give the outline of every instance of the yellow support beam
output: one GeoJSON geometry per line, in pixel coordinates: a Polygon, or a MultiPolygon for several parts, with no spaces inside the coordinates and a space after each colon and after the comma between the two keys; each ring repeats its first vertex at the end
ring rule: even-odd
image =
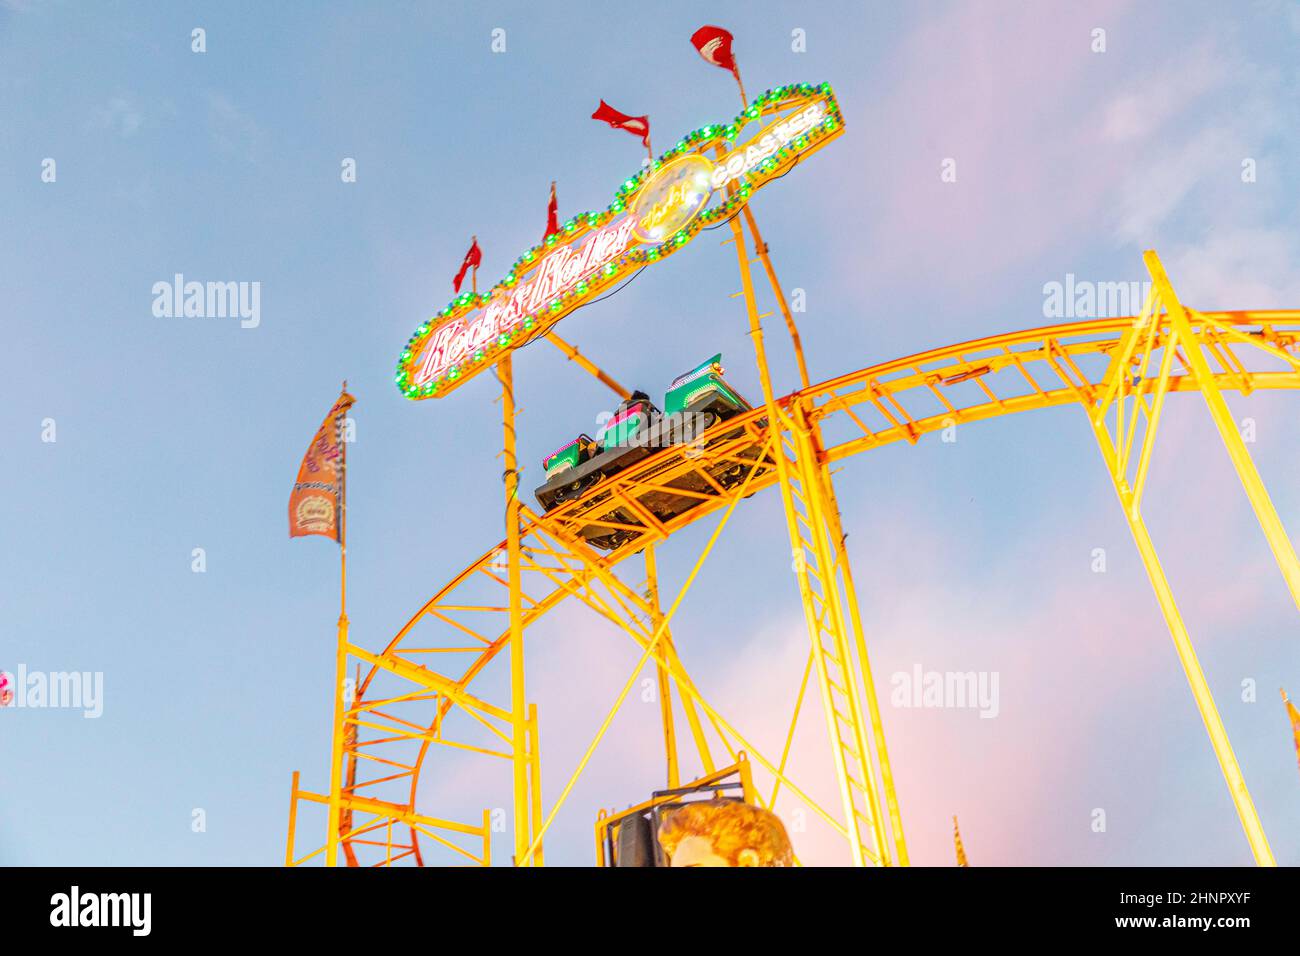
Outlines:
{"type": "MultiPolygon", "coordinates": [[[[402,805],[377,799],[353,796],[341,798],[341,806],[348,809],[410,824],[418,824],[461,834],[480,836],[484,832],[481,827],[433,817],[415,812],[402,805]]],[[[328,796],[300,790],[298,794],[301,799],[316,803],[327,804],[329,800],[328,796]]]]}
{"type": "Polygon", "coordinates": [[[1200,343],[1192,328],[1187,312],[1181,304],[1155,251],[1150,249],[1144,253],[1144,259],[1168,314],[1173,332],[1185,346],[1185,352],[1192,371],[1225,447],[1296,605],[1300,610],[1300,563],[1291,542],[1251,457],[1231,412],[1216,383],[1216,377],[1209,367],[1200,343]]]}
{"type": "Polygon", "coordinates": [[[529,813],[531,798],[529,783],[528,718],[525,690],[525,657],[520,566],[520,529],[515,425],[516,419],[511,354],[507,350],[497,364],[502,387],[507,556],[508,560],[508,595],[510,639],[510,677],[512,744],[512,768],[515,860],[521,865],[530,845],[529,813]]]}
{"type": "MultiPolygon", "coordinates": [[[[858,658],[877,761],[897,859],[897,865],[908,866],[910,861],[903,830],[900,809],[887,747],[881,712],[870,665],[851,566],[845,545],[846,535],[843,531],[829,468],[822,463],[820,471],[830,505],[828,510],[831,520],[829,536],[835,550],[834,562],[843,576],[847,610],[852,628],[855,648],[858,658]]],[[[882,858],[888,860],[888,854],[882,843],[882,858]]],[[[878,804],[875,811],[879,814],[878,804]]]]}
{"type": "Polygon", "coordinates": [[[294,852],[296,837],[297,807],[299,792],[300,773],[296,770],[292,772],[291,797],[286,848],[285,866],[290,867],[294,865],[294,852]]]}
{"type": "MultiPolygon", "coordinates": [[[[1257,864],[1271,867],[1276,864],[1251,797],[1187,630],[1149,534],[1140,514],[1135,513],[1131,492],[1124,481],[1115,477],[1112,471],[1116,492],[1174,643],[1177,653],[1229,790],[1235,808],[1257,864]]],[[[1113,469],[1115,453],[1109,434],[1094,422],[1094,430],[1104,458],[1113,469]]]]}
{"type": "MultiPolygon", "coordinates": [[[[657,683],[665,750],[667,787],[671,789],[678,787],[680,781],[671,689],[670,675],[665,667],[656,663],[657,683]]],[[[652,610],[651,624],[657,631],[662,623],[654,545],[648,545],[644,550],[644,558],[647,577],[647,598],[652,610]]],[[[666,647],[672,643],[671,631],[665,628],[660,642],[666,647]]]]}
{"type": "MultiPolygon", "coordinates": [[[[538,729],[537,708],[536,704],[529,704],[528,709],[528,743],[531,823],[530,832],[536,831],[543,814],[541,787],[541,771],[540,748],[538,729]]],[[[544,865],[543,843],[539,840],[531,864],[539,867],[544,865]]]]}
{"type": "MultiPolygon", "coordinates": [[[[872,756],[888,768],[878,707],[868,708],[875,719],[869,731],[864,710],[864,693],[873,704],[875,699],[856,602],[842,544],[838,508],[821,454],[816,425],[808,417],[811,399],[794,399],[788,406],[778,405],[771,384],[763,333],[740,221],[733,217],[731,221],[745,303],[770,427],[777,438],[774,448],[790,543],[835,766],[852,862],[857,866],[892,863],[872,756]],[[852,611],[855,636],[850,637],[845,602],[852,611]],[[791,434],[792,456],[786,456],[784,432],[791,434]],[[865,820],[871,840],[862,837],[860,826],[865,820]],[[854,662],[854,638],[861,660],[854,662]]],[[[752,214],[746,216],[759,254],[789,330],[805,388],[807,373],[798,333],[752,214]]],[[[903,864],[907,859],[891,774],[887,777],[895,842],[903,864]]]]}
{"type": "MultiPolygon", "coordinates": [[[[756,471],[751,471],[745,482],[741,485],[740,494],[730,502],[721,520],[715,528],[700,555],[669,608],[663,615],[624,685],[545,820],[536,832],[532,846],[525,848],[525,853],[517,858],[517,865],[527,865],[541,844],[542,839],[582,774],[632,688],[646,663],[654,655],[680,605],[692,586],[703,565],[729,521],[736,505],[746,490],[756,471]]],[[[664,661],[660,650],[657,661],[664,661]]]]}
{"type": "Polygon", "coordinates": [[[364,662],[388,671],[397,676],[434,691],[470,711],[477,711],[506,722],[511,720],[510,712],[489,703],[463,690],[457,683],[442,675],[394,655],[380,655],[372,653],[356,645],[347,644],[348,651],[364,662]]]}
{"type": "Polygon", "coordinates": [[[1142,516],[1141,501],[1166,397],[1170,389],[1174,355],[1183,357],[1206,401],[1225,445],[1272,545],[1275,533],[1280,534],[1285,553],[1273,549],[1286,576],[1285,556],[1295,557],[1223,399],[1217,381],[1204,356],[1202,339],[1195,332],[1154,251],[1148,251],[1144,257],[1153,279],[1153,291],[1140,315],[1135,318],[1113,353],[1095,402],[1089,393],[1080,393],[1092,430],[1154,592],[1256,864],[1273,867],[1275,861],[1239,765],[1172,590],[1142,516]],[[1164,349],[1155,380],[1146,378],[1152,354],[1157,348],[1164,349]],[[1129,477],[1140,424],[1143,429],[1134,475],[1129,477]],[[1114,434],[1106,424],[1110,411],[1114,412],[1114,434]],[[1164,305],[1164,323],[1159,306],[1164,305]]]}
{"type": "Polygon", "coordinates": [[[546,338],[569,359],[609,388],[623,400],[629,399],[632,393],[616,381],[593,362],[580,353],[578,349],[560,337],[553,330],[547,333],[546,338]]]}
{"type": "Polygon", "coordinates": [[[761,235],[752,211],[748,204],[742,207],[742,213],[753,237],[755,250],[763,266],[790,336],[800,375],[801,386],[806,389],[811,384],[799,333],[791,311],[770,259],[768,246],[761,235]]]}

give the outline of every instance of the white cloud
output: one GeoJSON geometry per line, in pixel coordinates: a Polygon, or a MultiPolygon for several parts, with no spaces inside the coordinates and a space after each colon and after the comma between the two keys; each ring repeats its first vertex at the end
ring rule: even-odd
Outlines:
{"type": "Polygon", "coordinates": [[[225,152],[239,155],[251,161],[255,161],[262,132],[256,122],[227,96],[219,92],[208,92],[208,125],[214,142],[225,152]]]}
{"type": "Polygon", "coordinates": [[[1106,139],[1118,142],[1140,140],[1181,115],[1205,95],[1221,87],[1229,77],[1226,64],[1207,44],[1191,51],[1179,58],[1179,68],[1173,71],[1163,64],[1154,72],[1133,85],[1103,108],[1102,136],[1106,139]]]}
{"type": "Polygon", "coordinates": [[[1228,224],[1243,239],[1246,227],[1274,211],[1257,201],[1271,196],[1267,182],[1244,183],[1241,178],[1243,159],[1258,160],[1281,130],[1273,105],[1288,98],[1275,74],[1259,69],[1216,41],[1206,41],[1179,60],[1177,71],[1160,62],[1130,82],[1128,90],[1103,107],[1099,124],[1103,141],[1120,145],[1129,153],[1111,203],[1113,228],[1118,239],[1153,246],[1167,231],[1175,242],[1186,237],[1192,223],[1228,224]]]}
{"type": "Polygon", "coordinates": [[[1212,232],[1200,242],[1171,247],[1166,266],[1180,298],[1198,309],[1246,309],[1293,308],[1300,303],[1300,275],[1296,270],[1300,249],[1300,238],[1293,229],[1237,227],[1212,232]]]}
{"type": "Polygon", "coordinates": [[[113,131],[125,139],[135,134],[144,124],[144,114],[135,102],[127,96],[115,96],[109,100],[105,106],[97,110],[90,124],[90,128],[113,131]]]}

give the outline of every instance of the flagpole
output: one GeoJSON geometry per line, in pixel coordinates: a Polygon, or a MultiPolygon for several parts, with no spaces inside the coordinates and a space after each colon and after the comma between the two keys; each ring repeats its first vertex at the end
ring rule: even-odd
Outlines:
{"type": "Polygon", "coordinates": [[[552,233],[550,219],[554,209],[558,224],[558,206],[556,190],[557,181],[552,180],[550,186],[550,198],[548,201],[548,217],[546,226],[544,230],[543,243],[552,233]]]}
{"type": "MultiPolygon", "coordinates": [[[[345,723],[343,737],[345,750],[350,744],[352,750],[346,756],[344,792],[351,796],[355,791],[357,768],[357,726],[354,722],[350,731],[345,723]]],[[[354,815],[352,810],[340,807],[340,831],[346,833],[352,833],[354,815]]],[[[348,841],[343,841],[342,848],[347,867],[354,867],[358,865],[355,852],[348,841]]],[[[354,671],[352,702],[356,701],[359,695],[361,679],[361,665],[358,660],[354,671]]]]}
{"type": "MultiPolygon", "coordinates": [[[[342,468],[340,495],[339,536],[340,552],[340,615],[337,626],[336,663],[334,690],[334,713],[331,750],[330,794],[325,865],[330,868],[337,865],[337,857],[342,797],[341,781],[342,767],[343,731],[345,720],[344,682],[346,675],[348,620],[346,613],[346,485],[347,479],[346,458],[341,433],[338,437],[342,468]]],[[[342,391],[346,395],[346,379],[342,391]]]]}
{"type": "MultiPolygon", "coordinates": [[[[472,290],[473,294],[477,295],[477,263],[471,267],[471,272],[472,290]]],[[[471,248],[476,247],[476,236],[472,236],[472,243],[471,248]]]]}
{"type": "Polygon", "coordinates": [[[733,54],[732,59],[735,64],[732,71],[738,85],[742,102],[742,108],[748,109],[749,103],[738,68],[738,60],[733,54]]]}

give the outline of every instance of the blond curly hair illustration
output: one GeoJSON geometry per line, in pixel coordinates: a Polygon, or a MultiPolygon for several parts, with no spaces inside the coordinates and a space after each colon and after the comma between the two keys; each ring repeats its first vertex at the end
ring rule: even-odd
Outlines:
{"type": "Polygon", "coordinates": [[[793,866],[793,851],[786,831],[779,817],[765,809],[736,801],[712,800],[689,803],[670,811],[659,828],[658,839],[671,860],[684,840],[694,837],[704,838],[711,844],[713,853],[731,867],[761,866],[766,867],[793,866]]]}

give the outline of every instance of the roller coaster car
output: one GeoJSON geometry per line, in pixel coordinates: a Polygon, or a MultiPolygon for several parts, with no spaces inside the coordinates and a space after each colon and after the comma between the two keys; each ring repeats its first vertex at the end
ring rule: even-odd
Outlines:
{"type": "Polygon", "coordinates": [[[752,409],[750,404],[724,381],[720,353],[673,381],[665,397],[665,411],[670,421],[675,442],[679,443],[691,440],[718,422],[752,409]]]}
{"type": "MultiPolygon", "coordinates": [[[[717,423],[749,410],[750,406],[723,378],[720,353],[671,382],[665,398],[665,411],[659,411],[644,392],[635,392],[617,408],[596,441],[582,434],[542,461],[548,479],[534,494],[546,513],[562,504],[582,497],[600,482],[669,446],[691,443],[717,423]]],[[[693,472],[669,481],[667,487],[696,493],[682,496],[659,490],[639,498],[660,520],[668,520],[702,503],[699,495],[713,493],[708,481],[693,472]]],[[[587,526],[579,533],[592,545],[603,550],[615,550],[637,534],[642,522],[624,508],[618,506],[605,514],[595,509],[591,517],[627,527],[587,526]]],[[[725,489],[743,481],[752,468],[732,460],[709,466],[710,478],[725,489]]],[[[757,449],[746,449],[734,457],[758,459],[757,449]]],[[[738,430],[720,437],[726,440],[740,434],[738,430]]]]}
{"type": "Polygon", "coordinates": [[[663,416],[646,394],[638,391],[618,406],[597,441],[583,434],[544,459],[543,465],[547,478],[547,482],[535,491],[536,498],[546,512],[561,504],[580,497],[589,489],[605,478],[648,456],[659,447],[655,426],[663,416]]]}

